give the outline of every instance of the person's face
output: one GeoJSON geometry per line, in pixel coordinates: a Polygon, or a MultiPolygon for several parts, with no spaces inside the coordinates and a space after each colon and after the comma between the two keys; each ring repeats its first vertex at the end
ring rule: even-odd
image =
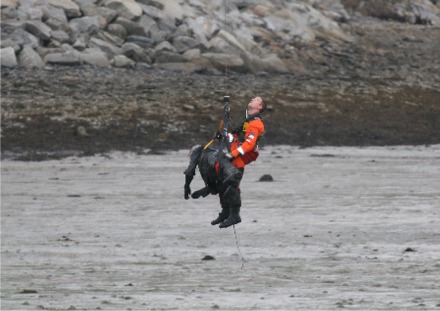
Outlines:
{"type": "Polygon", "coordinates": [[[259,97],[255,97],[249,102],[248,107],[247,109],[249,114],[253,114],[254,113],[259,112],[262,107],[263,100],[259,97]]]}

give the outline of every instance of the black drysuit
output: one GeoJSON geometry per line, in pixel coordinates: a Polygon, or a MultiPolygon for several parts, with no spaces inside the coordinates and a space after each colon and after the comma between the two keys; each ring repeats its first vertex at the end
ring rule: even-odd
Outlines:
{"type": "MultiPolygon", "coordinates": [[[[199,167],[200,174],[205,183],[205,187],[193,193],[191,198],[198,199],[200,196],[205,197],[210,194],[219,194],[220,202],[222,208],[221,219],[224,220],[231,214],[238,214],[241,206],[241,201],[239,185],[242,177],[243,169],[239,169],[232,165],[231,161],[221,153],[219,154],[217,150],[210,148],[204,149],[200,144],[192,148],[189,165],[184,172],[185,176],[185,199],[189,199],[189,195],[191,194],[190,185],[196,173],[196,168],[199,167]]],[[[213,221],[212,224],[216,224],[220,222],[213,221]]]]}

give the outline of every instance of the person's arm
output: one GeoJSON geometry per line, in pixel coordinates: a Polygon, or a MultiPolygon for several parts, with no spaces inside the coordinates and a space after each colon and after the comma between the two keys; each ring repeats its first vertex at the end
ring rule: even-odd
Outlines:
{"type": "Polygon", "coordinates": [[[232,148],[231,153],[232,157],[237,157],[241,155],[243,155],[250,151],[254,150],[256,144],[259,136],[264,132],[264,125],[262,121],[260,120],[254,120],[249,123],[246,131],[245,138],[244,142],[239,146],[236,145],[232,148]]]}
{"type": "Polygon", "coordinates": [[[190,193],[191,195],[191,190],[190,185],[195,174],[195,166],[193,171],[190,170],[190,169],[191,164],[186,171],[185,169],[184,175],[185,174],[184,194],[184,197],[187,201],[189,198],[190,193]]]}
{"type": "Polygon", "coordinates": [[[187,201],[188,200],[191,193],[190,185],[196,173],[196,169],[198,164],[199,158],[202,151],[202,146],[198,145],[194,147],[193,147],[191,151],[190,160],[189,164],[187,168],[184,172],[185,176],[184,193],[184,197],[187,201]]]}

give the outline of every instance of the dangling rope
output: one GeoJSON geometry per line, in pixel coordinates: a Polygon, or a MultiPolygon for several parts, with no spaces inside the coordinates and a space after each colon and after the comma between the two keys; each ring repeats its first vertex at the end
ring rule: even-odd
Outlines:
{"type": "MultiPolygon", "coordinates": [[[[229,94],[228,85],[228,66],[226,62],[225,67],[225,77],[224,81],[225,85],[225,94],[229,94]]],[[[226,27],[227,23],[227,0],[225,0],[223,1],[224,5],[224,24],[226,27]]]]}
{"type": "MultiPolygon", "coordinates": [[[[227,101],[225,95],[224,100],[225,104],[225,110],[223,122],[224,129],[228,129],[231,125],[231,119],[229,113],[229,96],[227,96],[227,101]]],[[[241,252],[239,245],[238,236],[235,225],[233,225],[235,240],[238,252],[241,259],[241,269],[243,269],[245,260],[241,252]]],[[[229,94],[228,81],[228,65],[229,64],[225,63],[225,74],[224,78],[225,90],[225,94],[229,94]]],[[[227,23],[227,0],[223,0],[224,6],[224,24],[226,27],[227,23]]],[[[219,152],[221,152],[221,147],[220,145],[219,152]]],[[[227,133],[223,133],[224,135],[227,133]]]]}
{"type": "MultiPolygon", "coordinates": [[[[229,96],[224,96],[223,100],[224,104],[224,110],[223,117],[220,123],[219,128],[217,132],[211,140],[204,146],[204,150],[210,147],[214,141],[218,138],[217,135],[220,134],[221,136],[220,143],[218,149],[218,153],[217,157],[219,157],[223,151],[224,144],[228,150],[230,148],[226,142],[226,138],[228,131],[232,126],[232,122],[230,116],[229,96]]],[[[245,260],[241,252],[239,245],[238,237],[235,225],[233,225],[235,240],[238,252],[241,259],[242,264],[241,265],[241,269],[243,269],[245,260]]],[[[225,67],[225,74],[224,78],[225,90],[225,94],[228,94],[228,67],[226,62],[225,67]]],[[[227,13],[226,15],[227,7],[227,0],[223,0],[224,8],[224,21],[225,27],[227,24],[227,13]]],[[[230,152],[230,150],[227,151],[230,152]]]]}
{"type": "Polygon", "coordinates": [[[233,225],[234,232],[236,245],[237,247],[238,252],[240,256],[242,264],[241,265],[241,269],[243,269],[245,261],[245,260],[242,254],[239,246],[238,237],[236,230],[235,225],[233,225]]]}

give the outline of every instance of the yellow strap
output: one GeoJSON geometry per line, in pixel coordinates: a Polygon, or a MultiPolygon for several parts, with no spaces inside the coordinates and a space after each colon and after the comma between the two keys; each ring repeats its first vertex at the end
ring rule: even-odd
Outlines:
{"type": "Polygon", "coordinates": [[[214,139],[213,139],[207,143],[204,147],[204,151],[205,150],[209,147],[211,146],[214,141],[214,139]]]}
{"type": "MultiPolygon", "coordinates": [[[[212,144],[215,140],[215,138],[213,139],[207,143],[204,147],[204,151],[205,150],[212,145],[212,144]]],[[[221,132],[223,129],[223,120],[221,120],[219,126],[219,130],[217,131],[221,132]]]]}

